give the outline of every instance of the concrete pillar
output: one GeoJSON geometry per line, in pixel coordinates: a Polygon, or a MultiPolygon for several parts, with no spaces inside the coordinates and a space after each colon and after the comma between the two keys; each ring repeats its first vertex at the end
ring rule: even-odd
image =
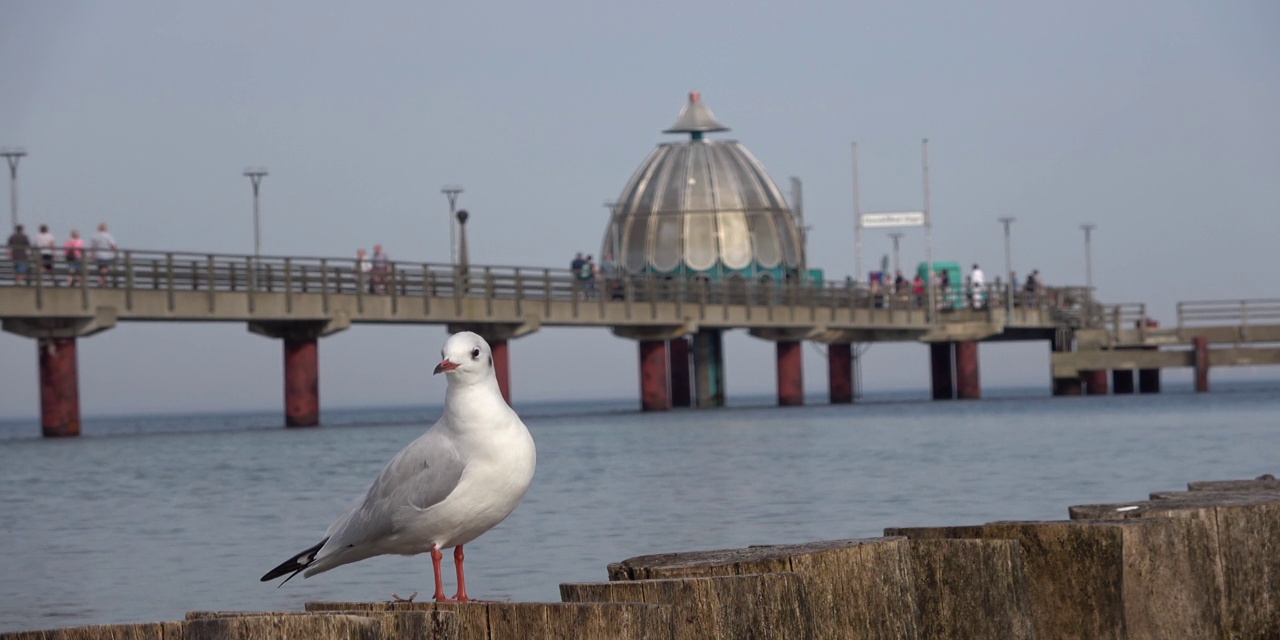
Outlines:
{"type": "Polygon", "coordinates": [[[639,340],[640,362],[641,406],[643,411],[664,411],[672,408],[668,387],[669,382],[667,340],[639,340]]]}
{"type": "Polygon", "coordinates": [[[688,340],[682,337],[669,341],[670,378],[671,402],[673,407],[691,407],[690,349],[688,340]]]}
{"type": "Polygon", "coordinates": [[[978,341],[961,341],[954,343],[955,376],[956,396],[960,399],[981,399],[981,390],[979,370],[978,341]]]}
{"type": "Polygon", "coordinates": [[[310,427],[319,425],[318,343],[316,338],[293,338],[287,337],[283,340],[284,350],[285,417],[287,427],[310,427]]]}
{"type": "Polygon", "coordinates": [[[725,405],[725,388],[723,350],[723,330],[713,329],[702,329],[693,335],[693,360],[697,408],[718,407],[725,405]]]}
{"type": "Polygon", "coordinates": [[[1108,395],[1108,381],[1107,370],[1103,369],[1101,370],[1084,370],[1080,371],[1080,378],[1084,387],[1084,393],[1087,395],[1108,395]]]}
{"type": "Polygon", "coordinates": [[[510,376],[508,342],[506,339],[488,339],[492,352],[495,375],[502,395],[507,404],[511,406],[510,376]]]}
{"type": "Polygon", "coordinates": [[[832,344],[828,346],[829,390],[831,404],[845,404],[852,403],[854,399],[853,372],[852,345],[848,343],[832,344]]]}
{"type": "MultiPolygon", "coordinates": [[[[1052,396],[1079,396],[1083,394],[1083,383],[1079,377],[1061,378],[1054,377],[1052,381],[1052,396]]],[[[1068,335],[1059,332],[1058,336],[1050,342],[1051,352],[1072,352],[1072,341],[1068,335]]]]}
{"type": "Polygon", "coordinates": [[[1157,368],[1153,369],[1142,369],[1138,371],[1138,380],[1139,392],[1143,394],[1160,393],[1161,389],[1161,376],[1160,369],[1157,368]]]}
{"type": "Polygon", "coordinates": [[[803,405],[803,384],[802,341],[777,341],[776,347],[778,406],[796,406],[803,405]]]}
{"type": "Polygon", "coordinates": [[[1116,369],[1112,371],[1112,392],[1117,395],[1128,394],[1133,394],[1135,389],[1134,382],[1134,370],[1126,370],[1116,369]]]}
{"type": "Polygon", "coordinates": [[[1192,340],[1194,355],[1193,359],[1195,372],[1195,391],[1201,393],[1209,392],[1209,357],[1208,338],[1203,336],[1196,336],[1192,340]]]}
{"type": "Polygon", "coordinates": [[[43,437],[64,437],[80,435],[81,423],[78,389],[78,374],[76,338],[40,338],[38,342],[38,352],[42,431],[43,437]]]}
{"type": "Polygon", "coordinates": [[[953,343],[947,342],[935,342],[930,344],[932,391],[932,399],[937,400],[947,400],[955,398],[954,380],[953,343]]]}

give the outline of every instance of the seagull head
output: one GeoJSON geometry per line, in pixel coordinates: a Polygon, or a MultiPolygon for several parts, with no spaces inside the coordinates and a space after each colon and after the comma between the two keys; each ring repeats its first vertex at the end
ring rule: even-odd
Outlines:
{"type": "Polygon", "coordinates": [[[434,369],[434,374],[447,373],[450,382],[480,379],[487,375],[492,375],[493,363],[490,345],[480,336],[468,330],[453,335],[445,343],[441,351],[442,360],[434,369]]]}

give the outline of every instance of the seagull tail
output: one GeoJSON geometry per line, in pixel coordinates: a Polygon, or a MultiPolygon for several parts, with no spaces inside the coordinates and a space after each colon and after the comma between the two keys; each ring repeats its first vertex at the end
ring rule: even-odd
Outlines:
{"type": "Polygon", "coordinates": [[[312,547],[298,554],[266,573],[260,580],[264,582],[272,580],[286,574],[290,575],[278,586],[282,586],[299,573],[305,569],[315,560],[315,556],[328,540],[327,538],[312,547]]]}

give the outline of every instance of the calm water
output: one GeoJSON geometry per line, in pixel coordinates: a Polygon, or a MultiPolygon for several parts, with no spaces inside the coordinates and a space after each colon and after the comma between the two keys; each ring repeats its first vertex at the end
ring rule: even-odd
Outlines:
{"type": "MultiPolygon", "coordinates": [[[[512,517],[468,547],[469,589],[476,598],[557,601],[559,582],[604,581],[607,563],[646,553],[877,536],[884,527],[978,523],[998,519],[1061,519],[1068,505],[1138,499],[1151,491],[1183,488],[1188,480],[1242,478],[1280,471],[1280,389],[1275,383],[1215,387],[1214,393],[1053,399],[1041,396],[948,403],[883,399],[851,407],[743,408],[655,415],[629,412],[633,402],[521,407],[539,448],[539,466],[532,490],[512,517]]],[[[0,566],[0,631],[108,623],[180,619],[187,610],[299,610],[310,600],[381,600],[393,593],[432,592],[429,558],[379,557],[281,587],[257,582],[262,572],[319,540],[327,524],[361,493],[387,460],[436,418],[436,409],[327,411],[325,429],[278,429],[279,414],[91,419],[84,438],[62,441],[39,440],[30,421],[0,423],[0,524],[5,546],[0,566]]]]}

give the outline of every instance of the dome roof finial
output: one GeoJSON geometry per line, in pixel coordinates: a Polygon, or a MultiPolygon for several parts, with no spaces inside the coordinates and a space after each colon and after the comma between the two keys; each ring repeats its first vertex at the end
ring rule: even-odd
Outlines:
{"type": "Polygon", "coordinates": [[[662,133],[690,133],[693,140],[700,140],[704,132],[715,132],[726,131],[730,129],[717,121],[710,109],[701,100],[699,91],[690,91],[689,96],[689,101],[682,110],[675,124],[662,133]]]}

